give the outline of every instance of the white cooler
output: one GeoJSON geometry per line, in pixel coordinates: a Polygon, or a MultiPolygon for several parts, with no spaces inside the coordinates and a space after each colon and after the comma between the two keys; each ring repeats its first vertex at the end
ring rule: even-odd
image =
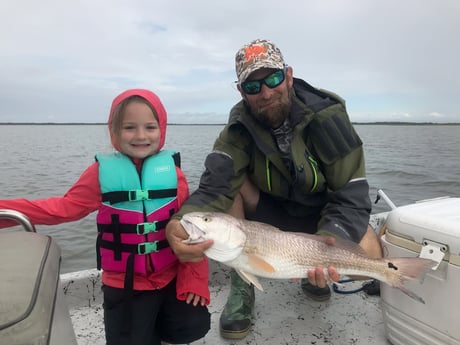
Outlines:
{"type": "Polygon", "coordinates": [[[396,208],[389,213],[386,224],[386,231],[381,240],[385,256],[392,257],[427,257],[440,263],[435,270],[431,270],[427,273],[423,282],[406,282],[405,286],[417,294],[424,300],[425,304],[420,303],[406,295],[399,290],[382,283],[381,288],[381,298],[386,337],[394,345],[460,345],[460,198],[441,198],[434,199],[396,208]]]}

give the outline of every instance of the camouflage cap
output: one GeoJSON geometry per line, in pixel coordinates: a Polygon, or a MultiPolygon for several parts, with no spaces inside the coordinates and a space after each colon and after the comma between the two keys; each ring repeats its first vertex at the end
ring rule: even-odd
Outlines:
{"type": "Polygon", "coordinates": [[[261,68],[266,68],[283,69],[285,65],[282,53],[272,42],[264,39],[256,39],[238,50],[235,57],[235,64],[238,83],[244,82],[251,73],[261,68]]]}

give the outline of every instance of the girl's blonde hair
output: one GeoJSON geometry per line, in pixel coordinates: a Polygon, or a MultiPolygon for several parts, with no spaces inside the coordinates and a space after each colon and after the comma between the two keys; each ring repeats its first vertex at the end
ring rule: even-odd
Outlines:
{"type": "Polygon", "coordinates": [[[134,95],[127,98],[117,105],[114,110],[111,118],[111,122],[109,124],[110,131],[111,131],[113,136],[119,140],[125,111],[126,108],[130,103],[135,102],[141,103],[147,105],[151,109],[156,120],[159,121],[159,119],[156,111],[150,103],[144,98],[138,95],[134,95]]]}

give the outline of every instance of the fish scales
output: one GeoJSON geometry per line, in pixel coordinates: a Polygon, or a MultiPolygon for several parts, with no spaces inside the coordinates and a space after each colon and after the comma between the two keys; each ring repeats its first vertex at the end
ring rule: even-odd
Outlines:
{"type": "Polygon", "coordinates": [[[360,274],[365,275],[373,272],[380,277],[384,275],[387,266],[385,262],[364,257],[353,252],[353,246],[348,250],[335,246],[330,246],[325,243],[314,239],[317,236],[310,236],[300,233],[284,232],[263,223],[240,220],[242,225],[241,229],[247,236],[243,252],[246,254],[254,254],[263,258],[275,268],[275,272],[266,272],[255,269],[249,266],[245,269],[252,273],[263,277],[280,279],[299,278],[303,278],[307,276],[307,270],[317,267],[319,265],[326,267],[330,265],[334,266],[340,274],[360,274]]]}

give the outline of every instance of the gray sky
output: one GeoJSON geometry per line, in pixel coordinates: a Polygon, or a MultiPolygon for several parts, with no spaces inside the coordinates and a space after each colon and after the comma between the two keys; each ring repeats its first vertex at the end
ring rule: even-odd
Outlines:
{"type": "Polygon", "coordinates": [[[346,99],[350,118],[354,121],[405,121],[460,122],[460,0],[300,0],[292,1],[252,0],[213,1],[203,0],[184,1],[172,0],[91,0],[73,1],[51,0],[2,0],[0,7],[0,122],[106,122],[111,100],[123,90],[136,87],[152,89],[162,99],[169,114],[169,122],[179,123],[225,122],[230,107],[241,98],[235,87],[234,56],[239,47],[255,38],[271,39],[280,47],[287,63],[293,67],[295,75],[318,87],[333,91],[346,99]]]}

